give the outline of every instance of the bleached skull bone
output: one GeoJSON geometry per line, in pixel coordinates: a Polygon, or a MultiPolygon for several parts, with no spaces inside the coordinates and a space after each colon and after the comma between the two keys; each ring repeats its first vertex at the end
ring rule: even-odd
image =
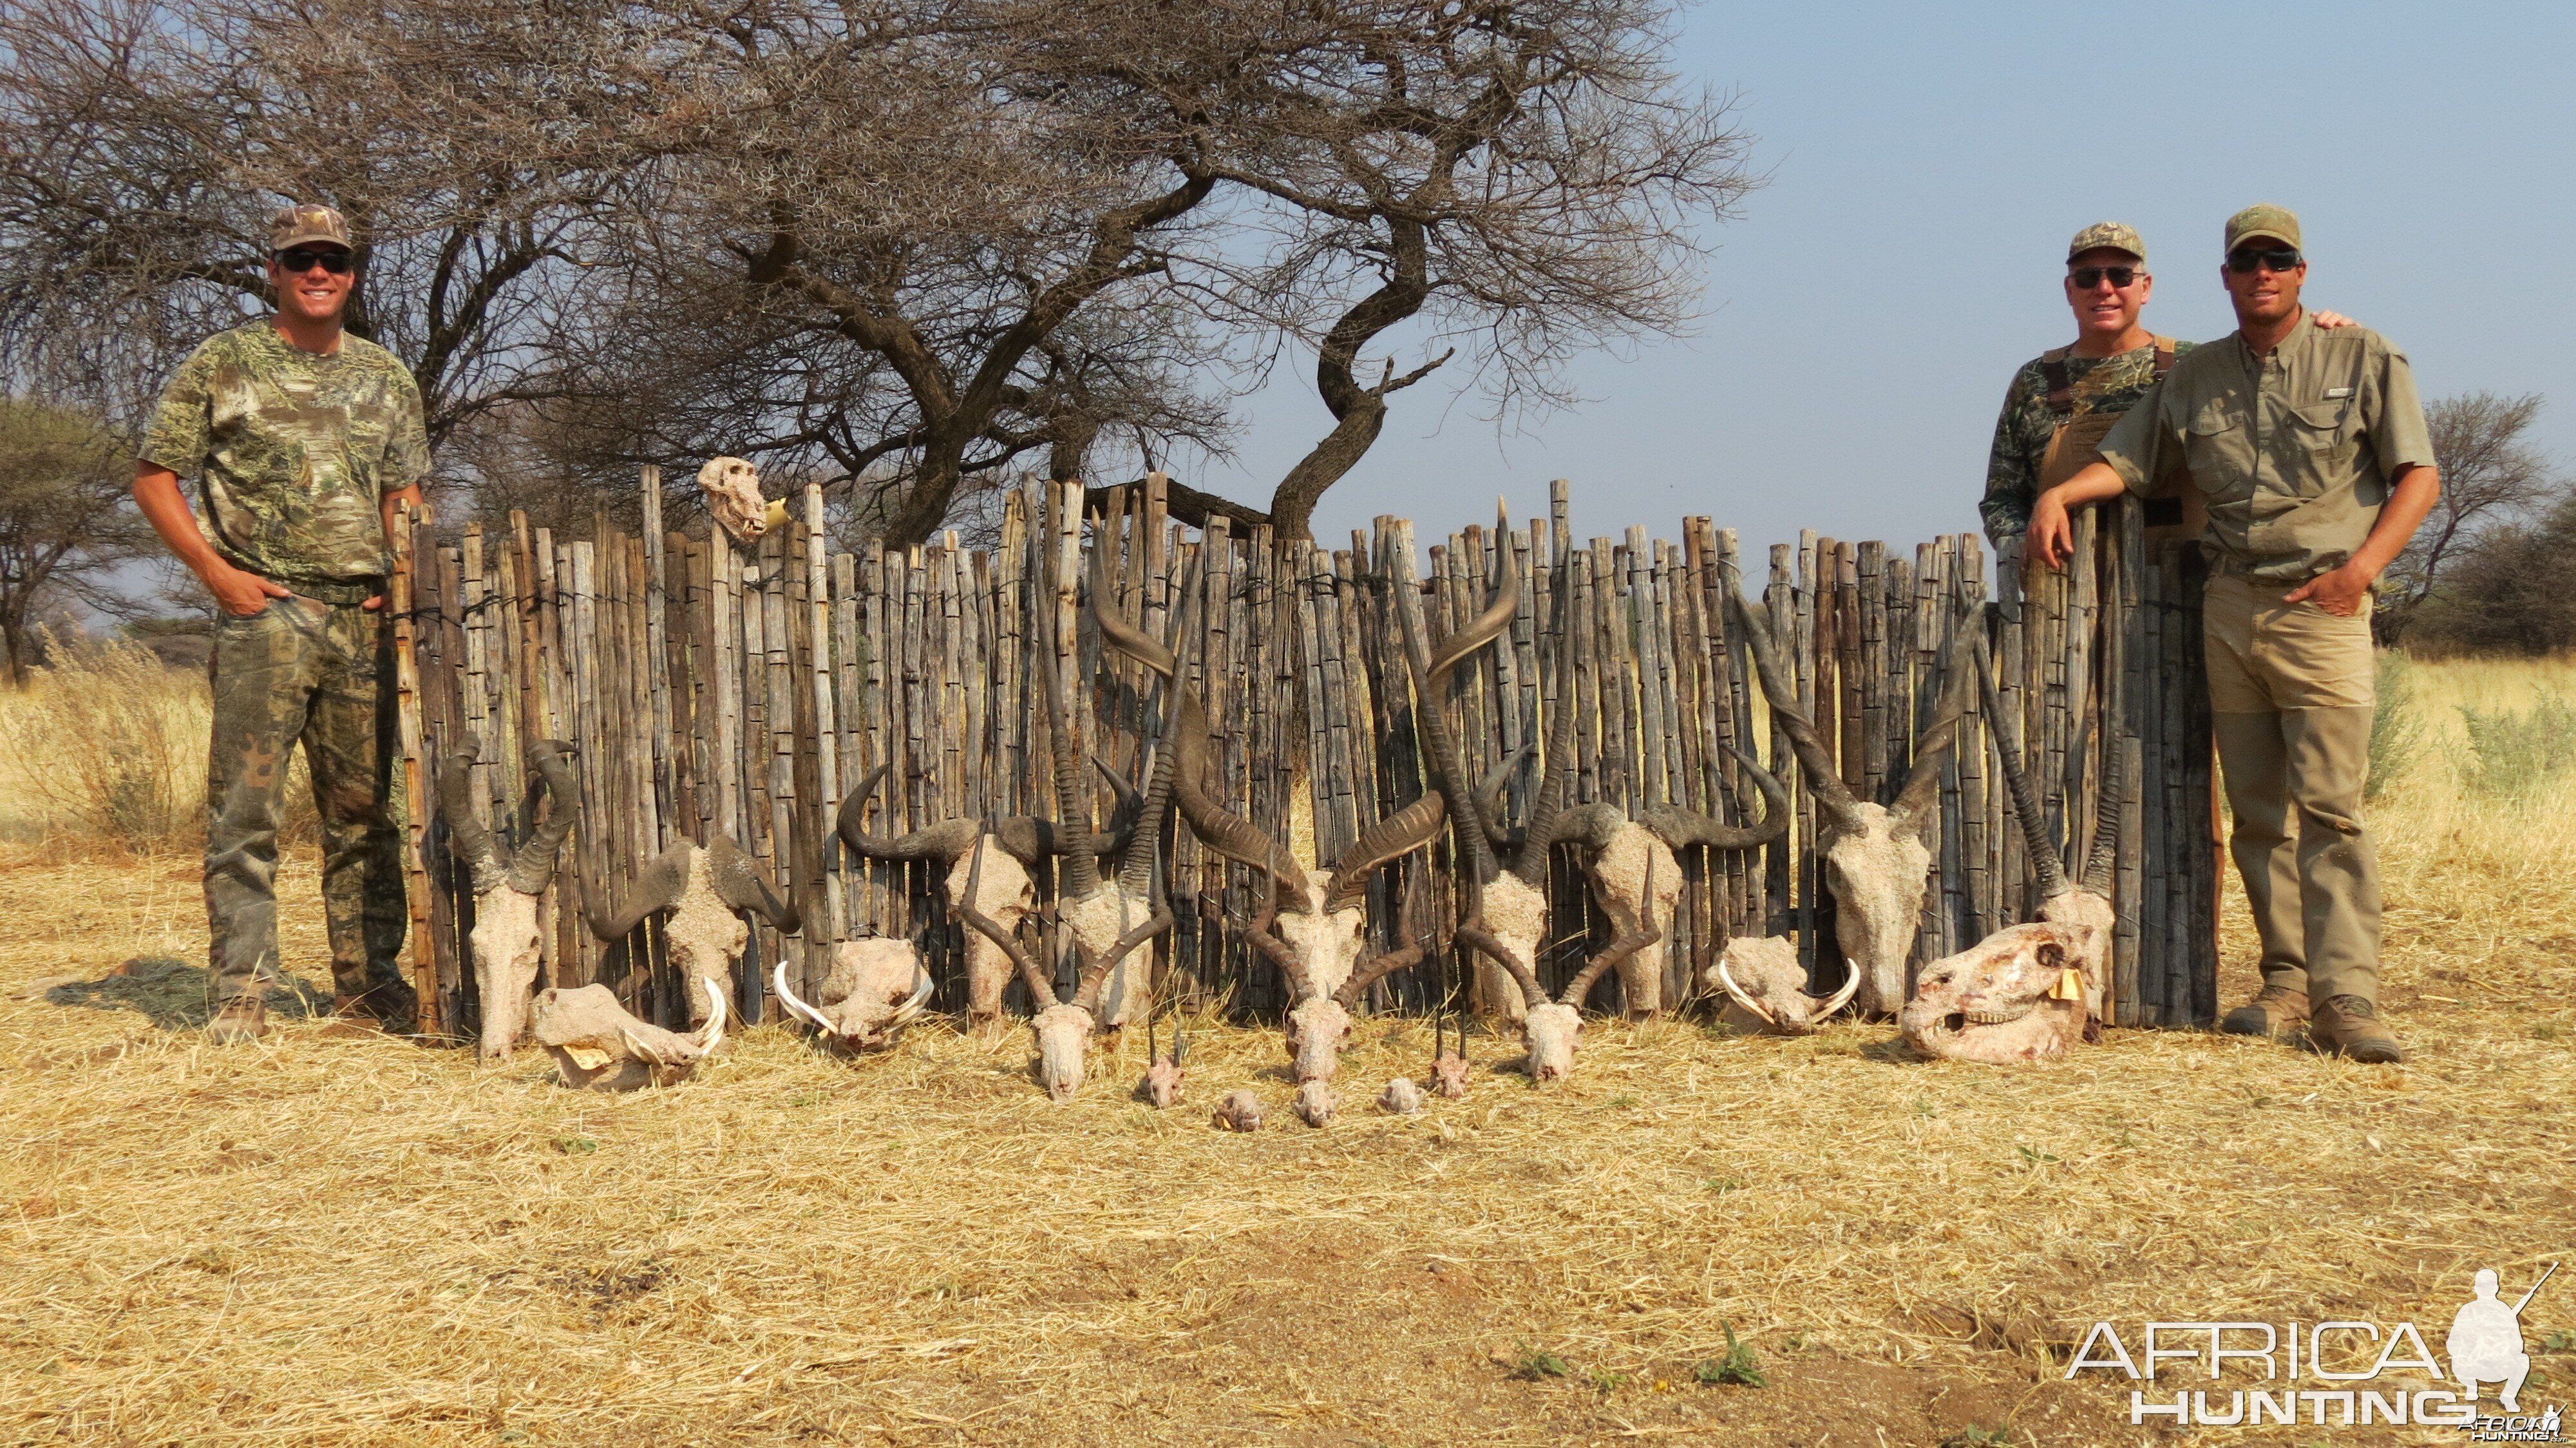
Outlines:
{"type": "Polygon", "coordinates": [[[2085,1039],[2091,1015],[2085,1000],[2094,990],[2082,965],[2100,946],[2093,926],[2040,922],[2005,928],[1966,950],[1925,966],[1915,996],[1901,1012],[1899,1026],[1910,1047],[1926,1057],[1989,1064],[2022,1064],[2056,1061],[2085,1039]]]}
{"type": "MultiPolygon", "coordinates": [[[[1643,826],[1632,822],[1620,825],[1588,863],[1586,874],[1592,892],[1611,920],[1671,921],[1679,900],[1683,874],[1673,850],[1643,826]],[[1651,880],[1653,899],[1645,898],[1651,880]]],[[[1626,1011],[1633,1020],[1662,1013],[1664,978],[1670,939],[1661,935],[1613,966],[1621,982],[1626,1011]]]]}
{"type": "Polygon", "coordinates": [[[1327,1125],[1335,1114],[1337,1103],[1329,1083],[1322,1080],[1309,1080],[1299,1083],[1293,1104],[1297,1113],[1310,1127],[1321,1127],[1327,1125]]]}
{"type": "Polygon", "coordinates": [[[1419,1113],[1423,1109],[1424,1101],[1420,1087],[1411,1078],[1395,1077],[1388,1082],[1378,1101],[1381,1110],[1396,1115],[1411,1115],[1419,1113]]]}
{"type": "Polygon", "coordinates": [[[1435,1094],[1447,1099],[1463,1099],[1468,1093],[1471,1066],[1465,1058],[1454,1053],[1444,1052],[1435,1057],[1432,1070],[1432,1089],[1435,1094]]]}
{"type": "Polygon", "coordinates": [[[1237,1089],[1227,1095],[1212,1114],[1212,1124],[1220,1128],[1240,1132],[1257,1131],[1263,1122],[1263,1109],[1259,1096],[1249,1089],[1237,1089]]]}
{"type": "Polygon", "coordinates": [[[1157,1110],[1168,1109],[1182,1102],[1183,1068],[1176,1062],[1167,1056],[1158,1056],[1149,1066],[1144,1082],[1145,1095],[1150,1104],[1157,1110]]]}
{"type": "Polygon", "coordinates": [[[737,966],[749,940],[748,926],[715,891],[707,851],[691,851],[687,885],[669,913],[662,931],[672,965],[689,981],[701,982],[705,988],[689,990],[692,1028],[702,1025],[707,1017],[706,1001],[717,992],[729,999],[738,998],[737,966]]]}
{"type": "Polygon", "coordinates": [[[2044,901],[2037,912],[2040,922],[2085,928],[2091,932],[2087,939],[2089,944],[2080,963],[2087,986],[2086,1007],[2092,1019],[2098,1021],[2106,1017],[2102,995],[2110,976],[2108,950],[2115,936],[2116,914],[2112,900],[2090,889],[2079,887],[2066,889],[2044,901]]]}
{"type": "MultiPolygon", "coordinates": [[[[1097,956],[1107,956],[1125,933],[1152,918],[1157,907],[1150,897],[1124,894],[1112,885],[1082,899],[1058,902],[1059,915],[1087,949],[1097,956]]],[[[1151,951],[1131,950],[1111,968],[1100,993],[1095,1025],[1098,1029],[1119,1030],[1151,1010],[1150,989],[1151,951]]]]}
{"type": "Polygon", "coordinates": [[[1037,1069],[1040,1081],[1052,1099],[1060,1103],[1072,1100],[1085,1079],[1087,1049],[1096,1024],[1090,1012],[1071,1004],[1049,1004],[1030,1019],[1038,1053],[1037,1069]]]}
{"type": "Polygon", "coordinates": [[[724,1006],[721,997],[710,1000],[708,1025],[698,1033],[680,1034],[651,1025],[628,1013],[606,985],[595,984],[581,987],[551,989],[536,995],[531,1010],[531,1035],[552,1054],[564,1084],[581,1089],[624,1092],[650,1084],[670,1084],[688,1076],[723,1040],[724,1006]]]}
{"type": "Polygon", "coordinates": [[[539,926],[540,898],[503,885],[475,898],[476,920],[469,939],[481,1009],[478,1054],[485,1059],[505,1059],[528,1028],[530,993],[541,965],[542,951],[539,926]]]}
{"type": "Polygon", "coordinates": [[[1831,831],[1823,853],[1835,910],[1835,930],[1843,952],[1860,973],[1856,998],[1862,1011],[1881,1016],[1895,1013],[1905,1005],[1907,972],[1933,857],[1919,834],[1926,820],[1901,816],[1875,803],[1859,802],[1855,827],[1831,831]]]}
{"type": "Polygon", "coordinates": [[[1365,948],[1366,909],[1363,904],[1329,912],[1323,908],[1332,891],[1335,876],[1328,869],[1310,872],[1304,901],[1283,900],[1271,930],[1290,947],[1315,991],[1328,996],[1339,990],[1350,977],[1365,948]]]}
{"type": "MultiPolygon", "coordinates": [[[[1537,960],[1546,925],[1547,907],[1544,895],[1514,874],[1503,873],[1486,885],[1483,894],[1484,928],[1497,944],[1530,969],[1533,978],[1538,978],[1537,960]]],[[[1524,1020],[1528,1007],[1514,975],[1481,954],[1477,954],[1479,984],[1488,1012],[1514,1024],[1524,1020]]]]}
{"type": "Polygon", "coordinates": [[[933,981],[915,946],[908,939],[870,938],[840,942],[835,946],[833,964],[812,1003],[798,999],[787,976],[788,961],[780,961],[774,972],[775,987],[787,1012],[818,1027],[837,1049],[864,1051],[884,1049],[925,1006],[933,981]]]}
{"type": "Polygon", "coordinates": [[[1799,960],[1795,941],[1785,936],[1732,938],[1702,979],[1708,990],[1722,1001],[1721,1019],[1739,1029],[1785,1035],[1810,1035],[1857,992],[1859,970],[1847,963],[1844,983],[1833,993],[1820,996],[1807,991],[1808,972],[1799,960]]]}
{"type": "Polygon", "coordinates": [[[769,504],[762,494],[757,467],[746,459],[721,455],[704,463],[696,476],[711,516],[740,544],[754,543],[768,531],[769,504]]]}
{"type": "MultiPolygon", "coordinates": [[[[1035,908],[1035,887],[1024,866],[1005,849],[998,838],[987,834],[979,844],[984,856],[976,906],[1007,932],[1016,932],[1035,908]]],[[[971,1023],[997,1020],[1003,1012],[1005,993],[1016,969],[1001,946],[977,930],[964,931],[964,967],[967,985],[967,1013],[971,1023]]],[[[962,899],[975,872],[975,848],[960,852],[943,883],[952,907],[962,899]]]]}
{"type": "Polygon", "coordinates": [[[1529,1008],[1520,1026],[1527,1057],[1524,1069],[1536,1084],[1548,1084],[1565,1078],[1573,1067],[1584,1023],[1576,1007],[1555,1002],[1542,1002],[1529,1008]]]}
{"type": "Polygon", "coordinates": [[[1298,1002],[1287,1012],[1285,1036],[1297,1082],[1330,1081],[1336,1072],[1340,1054],[1350,1047],[1354,1024],[1348,1011],[1331,996],[1313,995],[1298,1002]]]}

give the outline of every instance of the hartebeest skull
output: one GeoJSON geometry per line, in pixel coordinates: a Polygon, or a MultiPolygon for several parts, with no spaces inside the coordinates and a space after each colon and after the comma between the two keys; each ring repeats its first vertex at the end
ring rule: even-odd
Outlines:
{"type": "MultiPolygon", "coordinates": [[[[798,911],[775,894],[751,857],[728,837],[719,836],[704,848],[685,840],[673,845],[642,870],[629,889],[599,892],[601,897],[586,902],[586,919],[595,936],[606,943],[625,939],[650,915],[667,912],[662,931],[673,963],[687,979],[705,982],[707,995],[734,996],[736,966],[748,942],[748,929],[737,912],[750,911],[784,933],[794,933],[802,927],[798,911]]],[[[693,1026],[705,1018],[697,1006],[701,992],[690,991],[693,1026]]]]}
{"type": "Polygon", "coordinates": [[[1882,1016],[1896,1012],[1906,999],[1906,975],[1933,858],[1922,834],[1938,819],[1941,771],[1957,737],[1970,681],[1965,651],[1981,630],[1963,620],[1948,658],[1946,682],[1934,722],[1916,741],[1912,767],[1893,805],[1857,799],[1836,770],[1831,754],[1812,721],[1797,705],[1794,687],[1766,626],[1739,593],[1730,593],[1730,610],[1748,640],[1773,719],[1788,735],[1817,803],[1820,843],[1828,886],[1834,896],[1836,933],[1845,954],[1861,975],[1856,998],[1862,1010],[1882,1016]]]}
{"type": "Polygon", "coordinates": [[[701,468],[696,478],[704,493],[709,513],[738,543],[747,546],[757,542],[772,525],[772,505],[763,497],[756,465],[744,459],[726,456],[709,459],[701,468]]]}
{"type": "Polygon", "coordinates": [[[1844,985],[1827,997],[1807,992],[1807,970],[1799,963],[1795,941],[1784,937],[1734,937],[1706,973],[1705,981],[1729,1002],[1723,1013],[1733,1024],[1774,1034],[1810,1035],[1851,999],[1859,987],[1860,969],[1847,961],[1844,985]]]}
{"type": "Polygon", "coordinates": [[[448,758],[438,783],[439,810],[447,825],[449,850],[468,867],[475,904],[475,925],[469,937],[481,1011],[478,1054],[487,1059],[506,1058],[527,1027],[530,993],[541,962],[539,911],[541,898],[551,885],[559,850],[577,818],[578,787],[566,757],[572,747],[558,740],[540,741],[528,747],[526,758],[549,814],[516,850],[498,843],[473,813],[469,770],[480,754],[479,742],[469,737],[448,758]]]}
{"type": "Polygon", "coordinates": [[[924,1010],[933,987],[933,978],[911,941],[882,937],[868,937],[840,942],[834,948],[834,963],[818,993],[818,1005],[799,1000],[788,981],[788,960],[781,959],[774,970],[774,985],[785,1010],[817,1027],[835,1050],[862,1052],[890,1047],[906,1025],[924,1010]]]}
{"type": "MultiPolygon", "coordinates": [[[[2001,929],[1973,947],[1929,965],[1899,1020],[1909,1045],[1926,1057],[1994,1064],[2041,1062],[2062,1058],[2077,1043],[2098,1039],[2115,917],[2111,893],[2125,787],[2125,764],[2117,755],[2079,882],[2071,886],[2025,770],[2013,720],[1997,699],[1988,652],[1980,639],[1974,662],[1996,730],[1997,750],[2012,810],[2021,823],[2040,903],[2038,922],[2001,929]]],[[[2113,630],[2107,659],[2106,717],[2119,717],[2121,668],[2119,631],[2113,630]]]]}
{"type": "Polygon", "coordinates": [[[707,1025],[692,1034],[675,1033],[637,1019],[620,1005],[614,992],[604,985],[550,989],[536,996],[531,1013],[531,1035],[552,1054],[564,1083],[575,1088],[620,1092],[651,1084],[670,1084],[690,1074],[722,1041],[726,1006],[711,981],[700,979],[708,998],[707,1025]]]}
{"type": "Polygon", "coordinates": [[[1086,1049],[1097,1027],[1100,997],[1111,973],[1136,947],[1170,927],[1173,917],[1162,896],[1158,867],[1148,887],[1154,913],[1116,938],[1106,952],[1095,952],[1077,933],[1074,948],[1080,963],[1072,999],[1057,1003],[1052,979],[1015,937],[976,907],[982,862],[990,851],[980,844],[969,850],[970,874],[960,911],[968,925],[994,942],[1014,964],[1039,1008],[1032,1021],[1039,1054],[1039,1078],[1053,1100],[1070,1101],[1084,1079],[1086,1049]]]}

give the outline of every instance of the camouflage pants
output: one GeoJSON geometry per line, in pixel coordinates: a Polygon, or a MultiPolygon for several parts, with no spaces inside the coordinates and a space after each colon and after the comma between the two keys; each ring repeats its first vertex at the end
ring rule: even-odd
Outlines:
{"type": "Polygon", "coordinates": [[[383,614],[301,596],[273,599],[259,615],[219,617],[212,656],[213,720],[204,880],[211,935],[211,965],[217,1001],[261,989],[279,972],[274,882],[289,755],[299,738],[304,746],[323,837],[322,886],[335,989],[348,996],[401,979],[399,957],[407,922],[393,765],[396,760],[391,625],[383,614]]]}

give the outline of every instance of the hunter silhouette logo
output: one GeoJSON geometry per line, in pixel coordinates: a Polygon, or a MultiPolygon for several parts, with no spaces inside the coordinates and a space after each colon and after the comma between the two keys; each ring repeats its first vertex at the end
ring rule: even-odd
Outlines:
{"type": "Polygon", "coordinates": [[[2482,1383],[2499,1385],[2498,1398],[2506,1413],[2519,1413],[2517,1396],[2530,1371],[2530,1360],[2521,1343],[2520,1314],[2557,1268],[2555,1262],[2510,1309],[2497,1298],[2499,1275],[2491,1269],[2479,1269],[2474,1278],[2475,1297],[2456,1312],[2446,1343],[2454,1378],[2460,1383],[2462,1395],[2474,1403],[2482,1383]]]}

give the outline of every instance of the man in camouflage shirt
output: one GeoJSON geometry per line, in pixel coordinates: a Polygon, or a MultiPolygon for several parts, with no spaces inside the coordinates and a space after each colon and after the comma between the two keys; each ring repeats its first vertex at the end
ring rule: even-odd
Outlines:
{"type": "Polygon", "coordinates": [[[357,264],[345,221],[331,208],[295,206],[272,219],[269,277],[279,299],[276,313],[207,339],[169,381],[137,461],[136,501],[165,543],[205,584],[219,607],[211,666],[214,706],[204,870],[216,1010],[208,1032],[218,1042],[248,1041],[266,1032],[264,993],[279,967],[273,884],[288,754],[301,739],[324,832],[322,883],[338,1013],[410,1031],[418,1004],[398,969],[407,911],[393,782],[391,628],[383,607],[393,509],[418,500],[429,462],[421,399],[413,376],[386,350],[341,330],[357,264]],[[204,517],[193,514],[178,482],[196,476],[204,517]]]}

